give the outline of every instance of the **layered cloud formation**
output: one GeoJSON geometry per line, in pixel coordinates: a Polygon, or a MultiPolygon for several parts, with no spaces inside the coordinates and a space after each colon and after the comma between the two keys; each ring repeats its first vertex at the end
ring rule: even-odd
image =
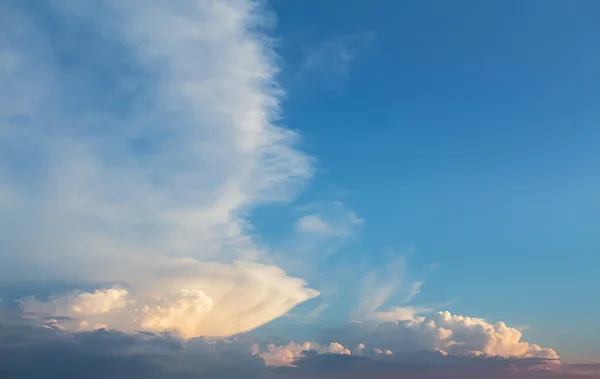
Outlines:
{"type": "Polygon", "coordinates": [[[176,339],[167,335],[148,333],[122,333],[114,331],[99,330],[91,332],[67,333],[51,328],[37,328],[22,324],[4,325],[0,330],[0,376],[18,379],[39,379],[51,377],[80,377],[93,378],[122,377],[142,377],[151,379],[182,378],[305,378],[330,378],[334,377],[361,378],[367,376],[381,378],[409,377],[418,379],[447,378],[476,379],[480,378],[553,379],[594,378],[600,374],[599,365],[555,365],[543,359],[523,359],[476,357],[462,357],[442,354],[437,352],[416,354],[401,357],[380,352],[375,354],[353,355],[337,343],[326,346],[314,344],[289,345],[284,349],[269,347],[262,350],[250,339],[242,337],[218,341],[212,341],[200,338],[185,340],[176,339]],[[292,358],[295,367],[269,367],[264,364],[288,363],[292,358]]]}

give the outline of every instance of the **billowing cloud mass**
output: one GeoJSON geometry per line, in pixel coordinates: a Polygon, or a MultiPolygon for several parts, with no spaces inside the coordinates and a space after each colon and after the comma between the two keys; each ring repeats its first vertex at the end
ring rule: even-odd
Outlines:
{"type": "Polygon", "coordinates": [[[414,317],[391,322],[384,320],[374,325],[371,320],[364,324],[351,324],[346,329],[335,331],[339,342],[333,342],[329,345],[316,342],[291,343],[277,346],[269,343],[266,351],[261,354],[267,365],[282,366],[291,366],[309,350],[319,354],[329,353],[350,354],[361,356],[401,355],[423,352],[436,352],[442,356],[485,357],[498,357],[516,359],[542,359],[557,363],[559,356],[554,350],[527,343],[521,340],[521,332],[500,322],[491,324],[480,318],[473,318],[453,315],[448,312],[439,312],[427,317],[414,317]],[[353,346],[351,350],[344,346],[353,346]]]}
{"type": "Polygon", "coordinates": [[[303,280],[289,277],[279,268],[249,263],[238,263],[233,266],[214,265],[202,268],[202,277],[193,279],[170,292],[150,292],[131,293],[125,288],[114,288],[98,290],[92,293],[76,292],[41,301],[34,298],[24,299],[21,303],[22,310],[32,317],[41,317],[40,321],[57,320],[55,324],[68,330],[92,330],[101,327],[133,332],[137,330],[162,331],[174,331],[186,338],[201,336],[221,337],[251,330],[273,318],[284,314],[293,306],[311,297],[316,296],[318,292],[305,289],[303,280]],[[164,294],[156,297],[157,293],[164,294]]]}
{"type": "Polygon", "coordinates": [[[395,321],[384,320],[376,325],[365,325],[361,328],[357,328],[353,335],[347,337],[350,343],[358,341],[368,346],[376,344],[378,348],[390,349],[393,353],[412,351],[438,351],[457,355],[474,356],[482,355],[508,357],[531,358],[558,359],[558,355],[554,350],[540,347],[521,340],[522,334],[519,330],[508,326],[502,322],[490,323],[481,318],[464,317],[459,315],[453,315],[447,311],[435,313],[429,316],[415,316],[409,319],[402,319],[395,321]]]}
{"type": "Polygon", "coordinates": [[[292,307],[319,294],[299,279],[292,278],[270,261],[268,250],[254,243],[246,214],[259,203],[288,200],[312,173],[308,158],[294,147],[298,135],[276,125],[282,92],[272,78],[278,70],[269,40],[259,30],[269,24],[269,15],[255,2],[247,0],[155,1],[125,1],[77,2],[65,0],[34,5],[30,2],[4,2],[0,11],[5,32],[1,40],[0,165],[0,276],[3,281],[53,279],[98,284],[96,292],[69,294],[47,301],[29,299],[23,303],[25,311],[72,318],[64,327],[83,328],[101,325],[127,330],[140,327],[151,330],[176,328],[186,336],[227,335],[252,329],[286,313],[292,307]]]}

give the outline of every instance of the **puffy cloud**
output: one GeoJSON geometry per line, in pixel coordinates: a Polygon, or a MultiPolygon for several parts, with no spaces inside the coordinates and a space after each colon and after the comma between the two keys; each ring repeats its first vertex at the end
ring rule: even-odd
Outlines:
{"type": "Polygon", "coordinates": [[[297,360],[306,355],[311,353],[320,354],[324,354],[328,353],[333,354],[351,355],[351,351],[339,343],[337,342],[333,342],[328,345],[324,345],[314,342],[305,342],[301,344],[291,342],[287,344],[278,346],[274,344],[268,344],[266,352],[260,353],[260,357],[263,358],[267,366],[293,366],[297,360]]]}
{"type": "Polygon", "coordinates": [[[30,299],[24,303],[25,310],[51,317],[65,315],[64,328],[91,328],[101,325],[127,330],[137,327],[154,330],[175,328],[186,336],[235,334],[254,328],[280,316],[298,304],[318,294],[273,265],[268,250],[253,241],[247,212],[265,202],[287,201],[312,173],[310,159],[295,147],[298,135],[276,125],[282,93],[273,78],[278,69],[270,41],[261,33],[271,17],[258,3],[250,0],[152,1],[105,1],[90,3],[61,0],[41,5],[24,2],[3,3],[0,21],[4,27],[0,73],[5,101],[0,101],[0,175],[3,179],[0,198],[0,277],[5,281],[52,279],[82,283],[98,291],[65,294],[48,301],[30,299]],[[128,290],[109,288],[119,282],[128,290]]]}
{"type": "Polygon", "coordinates": [[[378,348],[374,348],[374,353],[378,355],[382,354],[387,355],[393,355],[393,352],[391,350],[387,349],[385,351],[378,348]]]}
{"type": "Polygon", "coordinates": [[[114,288],[97,290],[92,293],[75,291],[71,293],[45,301],[40,301],[33,297],[27,298],[22,301],[22,307],[24,311],[28,313],[39,314],[56,315],[72,317],[79,315],[101,315],[122,309],[127,305],[128,299],[128,290],[116,287],[114,288]]]}
{"type": "Polygon", "coordinates": [[[429,357],[447,356],[466,357],[494,357],[516,359],[541,359],[558,363],[559,356],[554,350],[526,342],[521,340],[522,335],[520,331],[501,322],[491,324],[480,318],[473,318],[453,315],[448,312],[439,312],[427,317],[412,316],[391,322],[387,320],[368,320],[363,323],[349,325],[346,329],[333,331],[339,340],[328,345],[315,342],[293,343],[277,346],[273,344],[268,345],[268,351],[260,354],[268,365],[279,366],[292,366],[310,350],[318,354],[350,354],[373,357],[397,355],[401,357],[420,352],[430,352],[438,354],[429,357]],[[343,346],[357,346],[351,351],[343,346]]]}
{"type": "MultiPolygon", "coordinates": [[[[319,292],[305,288],[302,280],[290,278],[281,270],[276,267],[257,264],[239,263],[234,267],[213,264],[211,275],[200,280],[193,278],[188,282],[182,282],[180,287],[174,290],[166,290],[153,289],[149,292],[130,292],[126,289],[114,288],[96,291],[92,293],[76,292],[42,301],[35,298],[29,298],[22,301],[21,307],[27,314],[45,319],[60,320],[54,323],[68,330],[87,330],[102,327],[132,332],[138,330],[163,331],[172,330],[186,338],[201,336],[222,337],[254,329],[273,318],[283,315],[296,304],[315,296],[319,292]]],[[[207,268],[202,271],[209,275],[211,271],[207,268]]]]}
{"type": "Polygon", "coordinates": [[[526,342],[521,340],[522,334],[519,330],[508,326],[502,322],[490,323],[481,318],[476,318],[453,315],[448,312],[438,312],[426,317],[422,316],[411,316],[411,311],[404,314],[400,311],[400,317],[395,321],[390,320],[396,312],[385,313],[379,320],[370,319],[361,324],[355,324],[348,328],[344,342],[349,344],[363,343],[368,346],[376,346],[382,349],[388,349],[395,353],[404,353],[413,351],[438,351],[461,356],[476,356],[480,355],[521,358],[532,358],[559,359],[558,355],[554,350],[526,342]]]}

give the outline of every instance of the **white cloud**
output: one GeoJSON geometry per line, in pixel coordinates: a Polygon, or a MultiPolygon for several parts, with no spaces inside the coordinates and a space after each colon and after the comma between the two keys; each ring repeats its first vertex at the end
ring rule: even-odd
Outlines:
{"type": "Polygon", "coordinates": [[[339,343],[337,342],[333,342],[328,345],[324,345],[314,342],[307,341],[301,344],[291,342],[285,345],[278,346],[270,343],[267,347],[267,351],[259,354],[268,366],[294,366],[295,361],[303,356],[304,352],[311,350],[319,354],[326,354],[324,353],[335,354],[350,355],[351,351],[339,343]]]}
{"type": "Polygon", "coordinates": [[[299,218],[296,223],[296,228],[297,232],[307,235],[312,235],[323,238],[345,238],[349,237],[354,233],[356,229],[364,224],[364,220],[358,216],[355,212],[345,209],[342,203],[336,201],[329,204],[320,204],[300,208],[306,210],[313,210],[318,209],[319,213],[313,213],[305,215],[299,218]]]}
{"type": "Polygon", "coordinates": [[[316,291],[306,289],[302,280],[289,277],[278,267],[246,263],[238,263],[234,266],[213,264],[198,271],[203,274],[203,278],[190,278],[187,282],[178,277],[179,282],[172,283],[171,289],[164,284],[163,289],[144,286],[137,292],[117,288],[98,290],[93,293],[77,292],[41,301],[31,297],[22,301],[21,307],[24,311],[42,320],[54,319],[53,324],[70,331],[97,329],[99,324],[106,328],[132,332],[138,330],[159,331],[173,331],[185,338],[200,336],[223,337],[251,330],[263,324],[268,320],[281,316],[287,312],[295,305],[317,295],[316,291]]]}
{"type": "Polygon", "coordinates": [[[68,313],[84,327],[98,324],[127,329],[133,326],[125,315],[132,303],[150,305],[140,323],[149,329],[176,328],[187,335],[224,335],[248,330],[274,319],[299,303],[317,295],[301,280],[292,278],[276,267],[259,264],[269,261],[268,251],[253,242],[246,214],[261,203],[288,200],[312,172],[309,159],[294,147],[298,135],[274,124],[279,115],[281,92],[273,78],[278,69],[269,40],[255,28],[269,17],[255,2],[247,0],[203,0],[174,2],[151,1],[55,2],[42,9],[19,2],[5,8],[1,20],[7,31],[2,47],[0,77],[10,101],[0,103],[0,175],[4,180],[0,198],[0,277],[4,280],[33,280],[39,278],[126,284],[128,305],[121,309],[124,300],[109,290],[60,296],[49,303],[29,301],[30,311],[48,312],[49,306],[68,313]],[[49,17],[67,29],[44,29],[44,23],[33,22],[36,17],[49,17]],[[233,262],[254,260],[257,264],[233,262]]]}
{"type": "Polygon", "coordinates": [[[560,358],[554,350],[538,346],[521,340],[521,332],[500,322],[492,324],[480,318],[473,318],[453,315],[448,312],[437,312],[426,317],[403,315],[397,322],[386,319],[376,320],[375,326],[368,320],[364,323],[356,323],[349,325],[347,329],[338,332],[338,342],[334,342],[329,345],[313,341],[298,343],[292,342],[282,345],[269,344],[266,351],[257,353],[271,366],[293,366],[295,362],[304,356],[306,350],[313,350],[318,354],[350,354],[360,356],[391,356],[406,357],[416,353],[427,352],[436,353],[443,357],[451,356],[470,357],[499,357],[515,359],[537,358],[554,360],[560,358]],[[352,351],[343,346],[357,346],[352,351]]]}
{"type": "Polygon", "coordinates": [[[422,285],[426,282],[422,281],[417,281],[412,283],[409,291],[404,302],[409,302],[413,300],[420,292],[421,294],[421,289],[422,285]]]}
{"type": "MultiPolygon", "coordinates": [[[[379,319],[376,326],[360,325],[351,333],[357,333],[351,338],[370,346],[376,345],[383,349],[388,349],[395,353],[401,352],[425,350],[430,351],[443,351],[447,353],[466,356],[479,355],[526,358],[542,358],[557,359],[558,355],[554,350],[540,347],[521,340],[522,332],[501,322],[491,324],[483,319],[453,315],[448,312],[438,312],[425,317],[415,315],[411,317],[411,312],[401,313],[397,320],[393,320],[393,311],[379,319]]],[[[354,341],[345,341],[349,343],[354,341]]]]}
{"type": "Polygon", "coordinates": [[[371,314],[367,315],[367,319],[373,319],[379,321],[405,321],[414,319],[417,316],[426,313],[431,312],[431,309],[427,308],[419,307],[411,307],[405,306],[403,307],[395,307],[389,310],[385,311],[372,312],[371,314]]]}
{"type": "Polygon", "coordinates": [[[309,313],[309,317],[314,318],[316,318],[320,316],[323,312],[329,308],[329,304],[323,303],[325,304],[321,304],[316,307],[309,313]]]}
{"type": "Polygon", "coordinates": [[[318,215],[308,215],[300,218],[297,222],[296,226],[298,231],[306,233],[323,234],[327,235],[334,234],[335,236],[335,231],[331,225],[330,225],[318,215]]]}
{"type": "Polygon", "coordinates": [[[359,319],[367,317],[384,305],[398,290],[404,281],[405,277],[406,263],[404,257],[398,257],[391,262],[380,269],[376,269],[371,271],[362,278],[361,289],[361,293],[358,306],[354,312],[354,317],[359,319]]]}

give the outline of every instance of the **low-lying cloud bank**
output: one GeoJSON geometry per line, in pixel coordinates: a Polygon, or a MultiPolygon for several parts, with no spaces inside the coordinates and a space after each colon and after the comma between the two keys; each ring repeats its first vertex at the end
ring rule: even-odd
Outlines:
{"type": "MultiPolygon", "coordinates": [[[[77,292],[41,301],[33,297],[21,300],[20,307],[25,317],[46,325],[69,331],[91,330],[105,328],[129,332],[140,330],[155,332],[172,332],[186,339],[200,336],[211,337],[228,337],[243,331],[250,331],[261,325],[266,315],[283,315],[297,302],[316,296],[316,292],[304,288],[302,280],[289,278],[277,268],[254,264],[244,266],[248,279],[240,284],[240,290],[231,290],[220,297],[209,296],[200,289],[185,289],[170,293],[160,298],[142,298],[132,296],[127,289],[118,287],[90,292],[77,292]],[[253,307],[243,308],[248,302],[237,301],[237,295],[254,298],[253,307]],[[286,294],[294,291],[305,296],[286,303],[286,294]],[[253,280],[268,281],[257,288],[269,288],[269,291],[256,292],[253,280]],[[233,320],[227,317],[232,314],[238,316],[233,320]]],[[[359,355],[363,356],[400,354],[418,351],[435,351],[445,355],[468,356],[474,357],[481,356],[512,358],[533,358],[558,360],[560,356],[553,350],[523,341],[521,331],[502,322],[490,323],[483,319],[453,315],[447,311],[425,316],[412,316],[391,322],[387,316],[380,320],[370,318],[362,322],[352,323],[342,330],[333,331],[329,337],[334,341],[324,345],[317,342],[290,343],[282,346],[271,345],[267,346],[268,351],[261,354],[268,365],[281,366],[292,365],[306,350],[313,350],[319,353],[334,353],[359,355]]],[[[402,315],[410,312],[395,312],[402,315]]]]}
{"type": "Polygon", "coordinates": [[[355,355],[339,344],[324,346],[317,344],[304,344],[293,347],[303,349],[294,360],[293,367],[267,367],[269,350],[261,350],[259,342],[249,336],[240,336],[230,339],[215,341],[198,338],[183,340],[159,333],[126,333],[103,330],[72,333],[53,328],[42,328],[14,321],[2,324],[0,330],[0,376],[13,379],[33,379],[55,377],[118,378],[142,377],[151,379],[182,378],[320,378],[331,377],[360,378],[366,376],[384,378],[408,377],[420,379],[431,378],[452,378],[475,379],[484,376],[488,378],[544,379],[593,378],[600,374],[600,365],[557,365],[541,358],[492,358],[484,356],[461,357],[439,352],[422,352],[399,356],[382,353],[371,355],[355,355]]]}
{"type": "Polygon", "coordinates": [[[306,350],[319,354],[331,353],[367,357],[406,357],[418,352],[431,352],[443,357],[471,357],[517,359],[536,359],[559,364],[559,356],[554,350],[521,341],[521,332],[500,322],[491,324],[482,319],[453,315],[448,312],[439,312],[427,317],[416,317],[410,320],[380,323],[375,325],[354,323],[341,330],[330,333],[336,341],[325,345],[314,342],[290,343],[282,345],[269,344],[266,351],[261,354],[267,364],[275,366],[294,366],[297,360],[303,357],[306,350]]]}

